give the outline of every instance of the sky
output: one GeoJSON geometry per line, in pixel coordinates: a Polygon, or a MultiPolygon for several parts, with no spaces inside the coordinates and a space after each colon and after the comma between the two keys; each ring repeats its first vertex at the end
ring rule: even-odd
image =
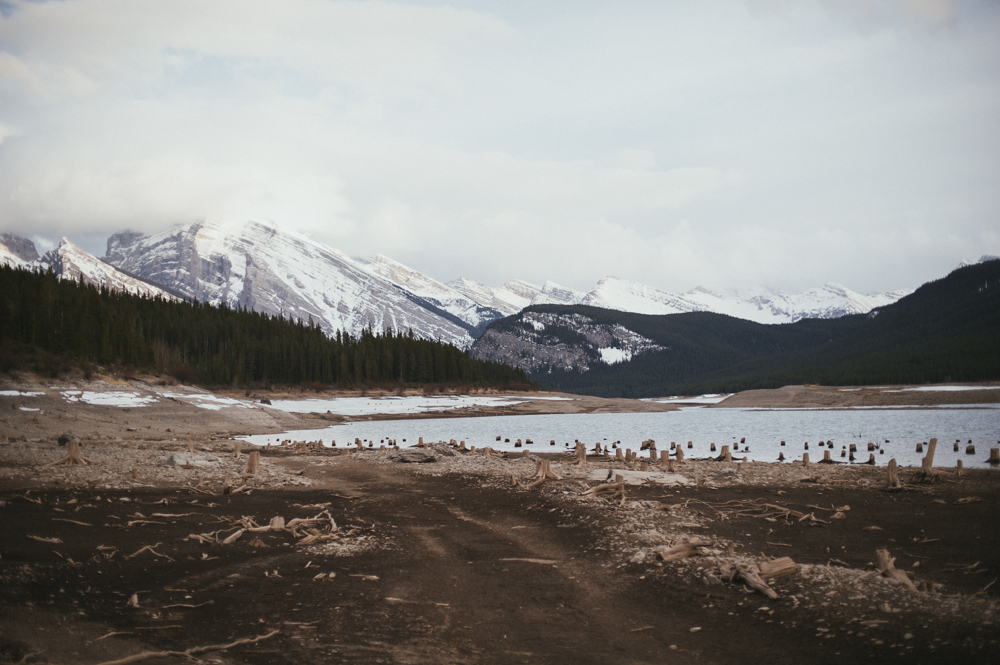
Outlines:
{"type": "Polygon", "coordinates": [[[804,290],[830,281],[867,293],[913,287],[946,274],[962,260],[1000,252],[1000,4],[992,0],[715,0],[711,2],[601,1],[335,2],[328,0],[0,0],[0,229],[35,238],[43,251],[63,236],[102,256],[107,236],[125,228],[151,233],[198,220],[265,220],[303,233],[357,257],[384,254],[444,282],[461,276],[494,285],[515,278],[588,290],[609,274],[677,293],[691,288],[804,290]]]}

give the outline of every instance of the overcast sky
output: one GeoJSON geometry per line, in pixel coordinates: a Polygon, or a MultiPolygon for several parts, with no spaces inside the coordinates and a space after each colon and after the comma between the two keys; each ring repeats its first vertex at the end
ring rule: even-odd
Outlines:
{"type": "Polygon", "coordinates": [[[203,218],[272,220],[357,256],[387,255],[443,281],[462,276],[493,284],[520,277],[539,284],[549,279],[584,291],[609,274],[670,291],[766,286],[793,292],[834,280],[862,293],[912,287],[950,272],[961,259],[1000,253],[1000,6],[995,0],[714,0],[710,2],[623,1],[335,2],[324,0],[0,0],[0,229],[53,241],[64,234],[101,256],[106,236],[125,227],[150,232],[203,218]]]}

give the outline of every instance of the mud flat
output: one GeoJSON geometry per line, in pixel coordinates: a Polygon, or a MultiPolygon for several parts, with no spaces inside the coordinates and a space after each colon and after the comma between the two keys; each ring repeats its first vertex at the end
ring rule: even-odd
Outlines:
{"type": "Polygon", "coordinates": [[[954,404],[977,404],[1000,403],[1000,384],[986,383],[982,384],[947,384],[919,386],[841,387],[815,386],[786,386],[779,389],[745,391],[733,395],[711,407],[716,408],[740,407],[745,408],[835,408],[903,406],[925,407],[954,404]]]}
{"type": "MultiPolygon", "coordinates": [[[[89,465],[58,465],[67,448],[48,442],[0,443],[0,510],[5,530],[0,545],[0,658],[10,662],[101,663],[158,651],[179,651],[258,638],[201,657],[226,663],[530,663],[534,662],[743,663],[754,657],[773,663],[830,662],[996,662],[1000,652],[996,631],[1000,550],[993,524],[1000,491],[997,473],[942,471],[925,483],[912,468],[901,471],[904,488],[888,491],[884,468],[687,461],[643,470],[594,454],[583,465],[571,454],[519,456],[461,452],[448,445],[353,452],[311,449],[305,444],[260,449],[260,471],[247,473],[249,446],[204,438],[181,441],[89,441],[80,448],[89,465]],[[790,557],[793,574],[764,581],[773,598],[749,587],[754,571],[782,565],[790,557]],[[913,574],[912,587],[879,573],[876,550],[886,548],[900,571],[913,574]],[[543,460],[557,477],[528,489],[543,460]],[[615,474],[630,476],[619,494],[615,474]],[[592,489],[605,483],[614,486],[601,495],[592,489]]],[[[178,656],[149,662],[191,662],[178,656]]]]}

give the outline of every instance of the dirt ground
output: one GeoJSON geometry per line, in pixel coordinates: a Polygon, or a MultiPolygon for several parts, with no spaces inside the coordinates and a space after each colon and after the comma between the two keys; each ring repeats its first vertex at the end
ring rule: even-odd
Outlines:
{"type": "Polygon", "coordinates": [[[804,386],[786,386],[781,389],[744,391],[731,396],[714,406],[718,408],[737,407],[776,408],[836,408],[888,406],[924,406],[956,404],[1000,403],[1000,384],[984,383],[975,385],[981,389],[971,390],[928,390],[933,386],[925,386],[920,390],[905,390],[908,386],[852,387],[804,386]]]}
{"type": "MultiPolygon", "coordinates": [[[[133,410],[51,402],[45,415],[0,407],[0,423],[10,441],[0,440],[0,663],[104,663],[153,651],[178,651],[264,637],[259,641],[192,655],[210,663],[744,663],[754,658],[777,664],[810,662],[993,663],[1000,661],[997,627],[1000,538],[992,525],[1000,498],[1000,476],[996,471],[940,472],[935,483],[919,482],[914,469],[902,470],[903,490],[887,491],[884,468],[684,461],[671,475],[660,470],[630,472],[646,482],[626,485],[624,498],[583,494],[626,464],[591,454],[586,466],[574,465],[570,455],[537,455],[501,459],[435,446],[433,463],[404,463],[396,450],[334,451],[292,446],[261,449],[261,471],[247,474],[247,444],[236,458],[231,434],[302,428],[301,419],[264,409],[191,410],[177,402],[133,410]],[[724,572],[786,556],[797,562],[798,573],[769,582],[778,598],[770,599],[724,572]],[[84,437],[81,450],[93,465],[50,465],[67,453],[51,438],[72,426],[84,437]],[[917,590],[893,584],[874,567],[876,548],[888,548],[898,568],[912,573],[917,590]],[[529,478],[544,458],[560,478],[530,489],[511,480],[529,478]],[[698,537],[695,557],[663,562],[659,552],[698,537]],[[267,529],[273,517],[283,517],[285,529],[267,529]],[[224,494],[226,479],[239,492],[224,494]]],[[[193,662],[175,654],[149,663],[193,662]]]]}

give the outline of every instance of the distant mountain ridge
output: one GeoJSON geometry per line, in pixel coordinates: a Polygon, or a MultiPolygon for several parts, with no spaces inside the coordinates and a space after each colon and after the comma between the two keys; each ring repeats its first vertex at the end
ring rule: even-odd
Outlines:
{"type": "Polygon", "coordinates": [[[645,315],[711,311],[761,323],[786,323],[808,318],[830,318],[867,312],[896,301],[910,290],[864,295],[832,283],[793,296],[762,291],[726,296],[699,287],[678,295],[609,275],[587,293],[549,281],[540,286],[515,278],[496,288],[464,277],[445,284],[382,254],[370,259],[355,258],[301,234],[258,221],[220,223],[201,221],[180,225],[153,235],[124,230],[108,238],[106,256],[100,260],[64,239],[54,256],[38,257],[32,242],[11,234],[0,235],[0,264],[52,268],[64,274],[117,288],[221,304],[317,322],[329,335],[341,329],[356,335],[366,328],[409,330],[425,338],[437,338],[467,348],[495,320],[539,304],[582,305],[645,315]]]}
{"type": "Polygon", "coordinates": [[[543,387],[608,397],[640,397],[734,391],[802,383],[832,385],[997,380],[1000,374],[1000,259],[987,260],[957,269],[944,278],[927,283],[906,297],[868,312],[831,319],[803,319],[791,324],[767,325],[711,312],[652,315],[633,314],[583,305],[535,305],[491,324],[470,350],[471,356],[521,367],[543,387]]]}

